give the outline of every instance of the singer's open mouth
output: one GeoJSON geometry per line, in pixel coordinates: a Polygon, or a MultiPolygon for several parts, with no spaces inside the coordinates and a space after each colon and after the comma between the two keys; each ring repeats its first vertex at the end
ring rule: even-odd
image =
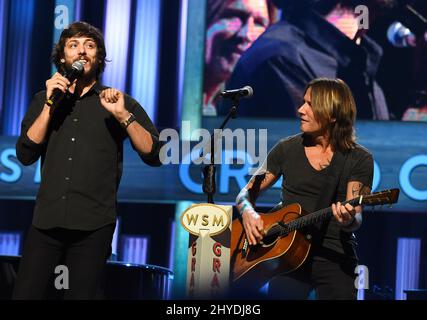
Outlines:
{"type": "Polygon", "coordinates": [[[84,65],[89,61],[86,59],[78,59],[75,61],[79,61],[84,65]]]}

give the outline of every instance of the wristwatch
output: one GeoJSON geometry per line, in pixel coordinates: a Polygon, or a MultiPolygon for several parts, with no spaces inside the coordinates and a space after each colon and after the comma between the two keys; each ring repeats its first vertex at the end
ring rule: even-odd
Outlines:
{"type": "Polygon", "coordinates": [[[122,126],[122,127],[126,129],[130,124],[136,120],[135,116],[131,113],[130,114],[130,115],[128,119],[120,123],[122,126]]]}

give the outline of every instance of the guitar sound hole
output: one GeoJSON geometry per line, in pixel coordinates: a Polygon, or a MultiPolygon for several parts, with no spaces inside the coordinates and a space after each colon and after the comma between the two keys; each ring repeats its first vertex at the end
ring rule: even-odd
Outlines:
{"type": "Polygon", "coordinates": [[[261,242],[261,244],[265,247],[273,245],[278,239],[279,238],[281,234],[280,231],[283,229],[277,224],[273,224],[270,229],[267,230],[266,234],[263,238],[261,242]]]}
{"type": "Polygon", "coordinates": [[[278,237],[277,235],[271,235],[267,234],[262,240],[263,247],[264,246],[270,246],[272,245],[277,241],[278,237]]]}

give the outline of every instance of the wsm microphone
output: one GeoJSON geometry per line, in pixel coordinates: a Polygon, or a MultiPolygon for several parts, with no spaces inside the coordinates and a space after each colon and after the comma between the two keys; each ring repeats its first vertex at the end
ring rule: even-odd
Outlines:
{"type": "MultiPolygon", "coordinates": [[[[66,78],[72,83],[80,74],[82,74],[84,67],[84,63],[80,61],[76,61],[72,64],[71,69],[63,76],[66,78]]],[[[57,89],[55,89],[52,94],[46,102],[46,104],[50,106],[51,107],[53,106],[61,100],[64,94],[61,90],[57,89]]]]}
{"type": "Polygon", "coordinates": [[[221,92],[220,95],[221,97],[226,98],[232,99],[241,98],[248,98],[252,96],[253,95],[253,91],[252,87],[248,86],[245,86],[245,87],[237,89],[227,90],[221,92]]]}

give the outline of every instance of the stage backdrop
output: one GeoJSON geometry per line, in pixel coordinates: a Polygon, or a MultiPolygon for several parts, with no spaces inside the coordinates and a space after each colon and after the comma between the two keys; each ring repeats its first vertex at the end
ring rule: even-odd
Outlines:
{"type": "MultiPolygon", "coordinates": [[[[374,190],[378,191],[397,187],[401,189],[399,203],[389,210],[384,206],[383,210],[388,210],[419,212],[427,212],[427,142],[425,138],[426,124],[422,123],[384,122],[378,121],[358,121],[357,126],[358,142],[368,148],[374,155],[375,163],[374,190]]],[[[180,164],[171,164],[158,168],[152,168],[142,163],[139,157],[127,142],[125,148],[124,171],[119,191],[119,202],[174,202],[187,200],[197,202],[206,202],[206,197],[202,192],[202,176],[201,171],[204,165],[183,164],[186,154],[180,154],[180,164]]],[[[38,163],[28,167],[22,166],[17,159],[15,149],[16,137],[0,137],[0,199],[34,199],[40,182],[40,171],[38,163]]],[[[261,129],[267,129],[267,147],[268,151],[280,138],[300,132],[298,121],[290,120],[254,120],[237,119],[230,122],[230,128],[254,129],[255,142],[248,135],[243,148],[237,151],[225,151],[226,156],[240,157],[246,154],[248,145],[255,145],[257,150],[264,145],[258,145],[258,138],[263,135],[261,129]]],[[[249,179],[248,170],[250,166],[246,164],[222,164],[217,166],[216,189],[215,202],[233,203],[237,194],[249,179]]],[[[259,198],[258,205],[269,206],[280,201],[280,183],[276,183],[275,188],[270,189],[259,198]]],[[[204,118],[203,127],[211,130],[220,124],[221,118],[204,118]]]]}

